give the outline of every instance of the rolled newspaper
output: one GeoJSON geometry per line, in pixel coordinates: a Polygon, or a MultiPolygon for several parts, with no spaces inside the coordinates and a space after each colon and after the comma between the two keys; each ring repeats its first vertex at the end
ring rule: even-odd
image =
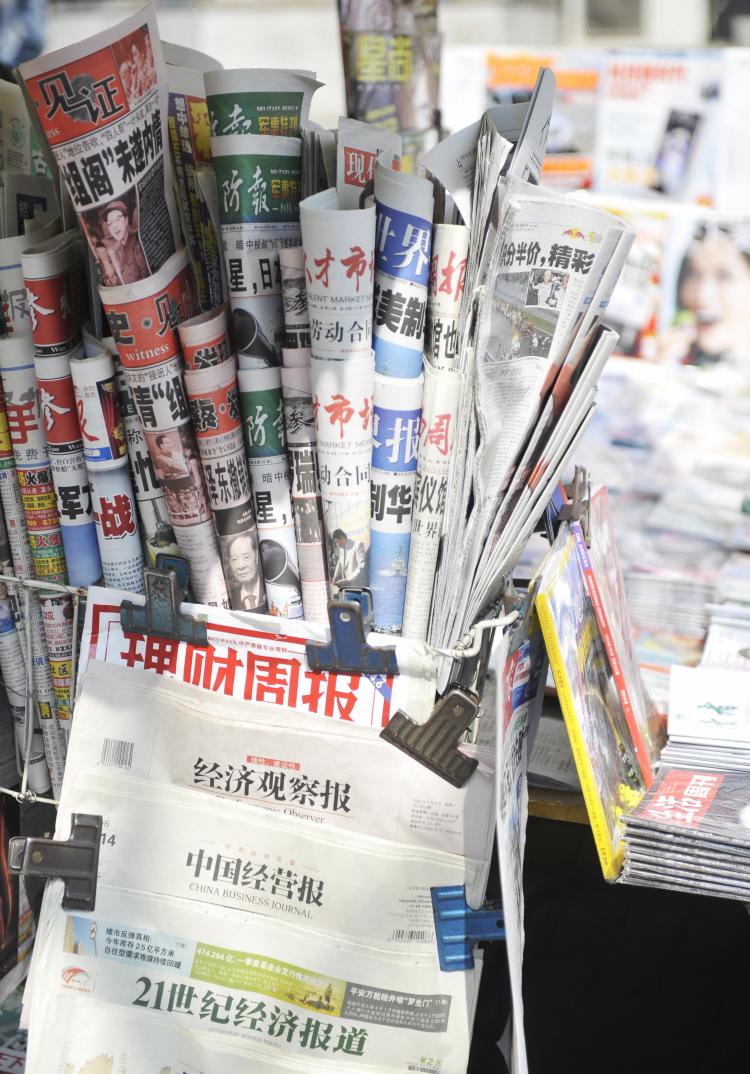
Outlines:
{"type": "Polygon", "coordinates": [[[270,614],[291,618],[301,618],[303,613],[296,542],[291,500],[289,464],[287,450],[280,368],[272,367],[265,369],[240,369],[238,373],[240,404],[245,434],[245,440],[260,547],[261,561],[270,614]]]}
{"type": "Polygon", "coordinates": [[[310,322],[307,298],[304,262],[304,249],[300,246],[283,248],[279,253],[285,328],[282,352],[282,364],[286,367],[308,367],[311,355],[310,342],[310,322]]]}
{"type": "Polygon", "coordinates": [[[229,360],[232,354],[227,313],[227,307],[223,304],[180,324],[178,329],[186,370],[200,370],[217,366],[229,360]]]}
{"type": "Polygon", "coordinates": [[[373,599],[373,625],[376,630],[392,633],[401,632],[407,579],[423,388],[423,376],[407,379],[388,377],[376,373],[374,380],[373,413],[373,442],[371,488],[371,522],[370,583],[373,599]]]}
{"type": "Polygon", "coordinates": [[[183,248],[152,278],[127,287],[100,288],[100,294],[155,470],[160,483],[180,551],[190,564],[191,586],[199,602],[227,607],[228,597],[195,436],[192,428],[182,375],[183,364],[177,326],[197,313],[192,270],[187,253],[183,248]]]}
{"type": "Polygon", "coordinates": [[[236,358],[231,357],[220,364],[200,369],[187,369],[184,374],[185,384],[219,545],[231,608],[240,610],[265,611],[267,607],[262,572],[258,535],[243,437],[237,376],[236,358]]]}
{"type": "Polygon", "coordinates": [[[21,639],[16,628],[15,606],[11,601],[4,583],[0,583],[0,670],[14,721],[16,739],[21,757],[24,761],[28,758],[29,776],[28,785],[31,790],[39,794],[46,794],[51,786],[41,730],[37,730],[38,718],[32,706],[30,716],[35,726],[32,733],[31,746],[27,754],[27,669],[21,639]]]}
{"type": "Polygon", "coordinates": [[[425,350],[426,358],[435,369],[454,369],[458,367],[459,355],[459,319],[468,256],[469,228],[463,225],[436,224],[433,230],[425,350]]]}
{"type": "Polygon", "coordinates": [[[407,583],[404,606],[403,635],[423,642],[426,638],[445,507],[448,474],[463,375],[456,370],[438,370],[426,361],[424,395],[419,440],[419,450],[413,512],[407,583]]]}
{"type": "Polygon", "coordinates": [[[258,68],[208,71],[204,75],[212,139],[218,139],[236,134],[250,134],[272,136],[299,137],[302,126],[308,119],[312,96],[320,86],[312,72],[292,70],[258,68]]]}
{"type": "Polygon", "coordinates": [[[376,371],[389,376],[411,378],[421,374],[430,263],[430,251],[434,197],[432,184],[427,180],[395,171],[379,162],[376,166],[374,184],[376,209],[374,343],[376,371]]]}

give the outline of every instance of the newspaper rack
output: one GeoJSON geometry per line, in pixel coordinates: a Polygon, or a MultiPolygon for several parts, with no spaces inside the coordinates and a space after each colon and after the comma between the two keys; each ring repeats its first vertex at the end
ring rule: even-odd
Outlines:
{"type": "Polygon", "coordinates": [[[431,894],[440,967],[443,972],[469,970],[474,966],[473,945],[478,942],[505,939],[504,919],[501,901],[492,901],[475,910],[467,905],[465,886],[432,887],[431,894]]]}
{"type": "Polygon", "coordinates": [[[8,864],[10,872],[45,879],[62,879],[64,883],[62,907],[67,910],[94,911],[96,903],[98,865],[102,831],[102,816],[74,813],[71,817],[71,834],[68,840],[57,840],[42,838],[12,837],[9,842],[8,864]]]}

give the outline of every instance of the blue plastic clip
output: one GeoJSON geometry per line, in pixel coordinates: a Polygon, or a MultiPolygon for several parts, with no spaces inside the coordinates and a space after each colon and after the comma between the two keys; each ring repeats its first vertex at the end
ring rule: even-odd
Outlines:
{"type": "Polygon", "coordinates": [[[372,595],[368,589],[341,589],[342,598],[329,601],[328,606],[331,639],[329,643],[308,642],[306,646],[307,660],[310,670],[389,677],[399,674],[395,647],[373,648],[366,642],[366,632],[372,618],[372,595]]]}
{"type": "Polygon", "coordinates": [[[488,903],[476,911],[467,905],[465,886],[432,887],[431,893],[440,966],[443,971],[469,970],[474,967],[473,946],[477,942],[505,939],[504,917],[501,902],[488,903]]]}
{"type": "Polygon", "coordinates": [[[183,614],[180,609],[187,586],[189,567],[186,561],[179,557],[162,554],[157,558],[157,568],[144,568],[144,580],[146,595],[145,606],[124,599],[121,606],[120,619],[124,633],[138,633],[187,642],[197,647],[208,647],[208,641],[205,617],[197,618],[183,614]]]}

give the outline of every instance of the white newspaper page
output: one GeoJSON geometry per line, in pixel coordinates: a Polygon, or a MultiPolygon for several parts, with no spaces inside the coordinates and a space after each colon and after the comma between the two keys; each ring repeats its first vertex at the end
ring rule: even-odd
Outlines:
{"type": "MultiPolygon", "coordinates": [[[[433,707],[435,694],[435,666],[427,647],[398,639],[395,643],[400,675],[388,677],[311,672],[306,662],[305,647],[307,640],[328,641],[329,630],[302,620],[290,621],[247,613],[232,613],[196,605],[182,605],[184,613],[207,616],[208,648],[199,648],[183,642],[123,632],[120,620],[121,602],[133,595],[92,587],[89,591],[79,661],[79,690],[83,682],[88,659],[97,659],[110,664],[136,668],[183,681],[222,696],[263,703],[271,713],[276,706],[382,729],[396,710],[401,708],[417,722],[424,722],[433,707]]],[[[394,640],[370,634],[369,644],[394,644],[394,640]]]]}

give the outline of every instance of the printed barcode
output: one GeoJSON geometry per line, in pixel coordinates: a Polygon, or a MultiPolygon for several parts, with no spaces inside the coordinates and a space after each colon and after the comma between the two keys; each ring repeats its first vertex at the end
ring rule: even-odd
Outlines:
{"type": "Polygon", "coordinates": [[[415,930],[397,929],[393,931],[391,939],[397,942],[431,942],[434,938],[434,933],[430,930],[415,930]]]}
{"type": "Polygon", "coordinates": [[[103,742],[100,760],[101,765],[109,767],[125,768],[129,769],[132,764],[134,747],[134,743],[129,741],[105,738],[103,742]]]}

